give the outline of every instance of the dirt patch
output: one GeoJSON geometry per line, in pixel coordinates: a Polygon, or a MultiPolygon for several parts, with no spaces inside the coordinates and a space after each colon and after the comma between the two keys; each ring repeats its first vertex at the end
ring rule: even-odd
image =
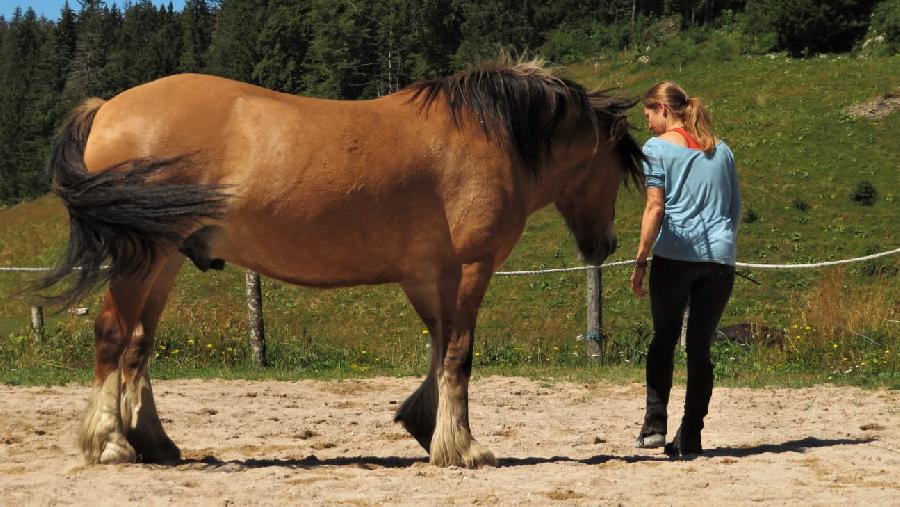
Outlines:
{"type": "MultiPolygon", "coordinates": [[[[643,413],[643,388],[639,384],[621,385],[535,381],[520,378],[488,377],[472,382],[471,418],[476,437],[496,453],[501,467],[481,470],[443,469],[430,466],[422,449],[391,420],[398,403],[418,385],[418,380],[382,378],[348,382],[161,381],[155,384],[158,405],[170,435],[182,448],[184,460],[176,465],[85,466],[77,452],[75,432],[89,389],[78,385],[52,389],[0,386],[0,505],[106,504],[271,504],[551,504],[695,504],[700,497],[707,503],[897,504],[900,483],[900,392],[822,386],[806,389],[716,389],[703,438],[708,454],[690,461],[670,461],[658,450],[637,450],[631,447],[643,413]]],[[[671,423],[678,421],[684,390],[673,391],[671,423]]]]}
{"type": "Polygon", "coordinates": [[[869,119],[877,119],[882,118],[900,108],[900,92],[896,91],[894,92],[889,92],[871,101],[863,103],[855,104],[847,108],[846,113],[851,116],[869,119]]]}

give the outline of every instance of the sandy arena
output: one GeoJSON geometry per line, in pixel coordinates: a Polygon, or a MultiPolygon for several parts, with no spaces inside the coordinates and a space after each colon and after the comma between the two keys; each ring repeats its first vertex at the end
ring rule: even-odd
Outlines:
{"type": "MultiPolygon", "coordinates": [[[[900,392],[824,386],[806,389],[716,389],[703,438],[708,455],[689,461],[670,461],[658,450],[636,450],[631,447],[643,413],[642,385],[581,384],[491,376],[474,380],[471,393],[472,423],[475,436],[498,456],[500,467],[480,470],[442,469],[429,465],[423,449],[391,419],[397,406],[418,384],[418,380],[386,378],[330,382],[160,381],[155,384],[157,403],[168,433],[182,449],[184,461],[174,466],[145,465],[85,466],[76,448],[75,433],[89,390],[82,386],[45,388],[0,386],[0,505],[88,504],[92,505],[401,504],[697,504],[698,500],[714,504],[900,505],[900,392]]],[[[670,426],[679,419],[684,390],[674,390],[670,426]]]]}

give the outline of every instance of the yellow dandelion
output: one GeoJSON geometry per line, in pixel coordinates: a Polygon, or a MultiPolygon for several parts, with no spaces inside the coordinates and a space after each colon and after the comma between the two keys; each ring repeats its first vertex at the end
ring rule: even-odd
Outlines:
{"type": "Polygon", "coordinates": [[[475,356],[478,357],[480,357],[481,353],[479,352],[475,352],[475,356]]]}
{"type": "Polygon", "coordinates": [[[172,352],[173,355],[178,354],[180,351],[180,349],[174,349],[172,352]]]}
{"type": "Polygon", "coordinates": [[[807,330],[811,330],[811,328],[808,324],[805,328],[807,330]]]}
{"type": "Polygon", "coordinates": [[[428,335],[429,333],[430,332],[426,329],[423,329],[422,332],[423,335],[428,335]]]}
{"type": "Polygon", "coordinates": [[[206,347],[210,349],[214,347],[213,346],[211,343],[207,343],[206,347]]]}
{"type": "Polygon", "coordinates": [[[192,339],[188,339],[187,342],[189,344],[193,344],[196,342],[192,339]]]}
{"type": "Polygon", "coordinates": [[[366,350],[362,350],[361,353],[362,354],[367,354],[367,351],[366,350]]]}
{"type": "Polygon", "coordinates": [[[836,349],[838,348],[838,345],[835,343],[833,343],[833,348],[836,349]]]}
{"type": "Polygon", "coordinates": [[[552,348],[553,351],[558,351],[559,349],[559,348],[555,346],[553,347],[552,348]]]}

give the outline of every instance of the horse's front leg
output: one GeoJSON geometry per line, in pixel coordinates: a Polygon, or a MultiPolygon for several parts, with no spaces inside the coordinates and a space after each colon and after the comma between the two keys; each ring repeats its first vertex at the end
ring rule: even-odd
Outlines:
{"type": "Polygon", "coordinates": [[[438,387],[439,395],[436,425],[430,448],[431,463],[441,466],[457,465],[472,468],[487,466],[496,466],[497,462],[492,452],[472,438],[469,420],[468,401],[468,390],[472,367],[474,336],[478,310],[493,273],[493,262],[465,264],[456,302],[456,314],[453,327],[447,336],[438,387]]]}
{"type": "Polygon", "coordinates": [[[468,415],[468,384],[471,371],[472,350],[477,312],[493,271],[492,262],[465,264],[454,282],[452,275],[442,277],[443,283],[404,283],[403,287],[415,309],[428,327],[431,337],[431,361],[428,375],[421,385],[398,409],[395,419],[405,427],[430,454],[432,463],[441,466],[477,467],[497,464],[493,454],[472,438],[468,415]]]}

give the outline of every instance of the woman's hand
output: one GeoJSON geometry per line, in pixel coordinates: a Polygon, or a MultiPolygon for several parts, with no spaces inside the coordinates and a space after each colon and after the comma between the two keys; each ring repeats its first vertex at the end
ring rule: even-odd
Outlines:
{"type": "Polygon", "coordinates": [[[647,294],[643,287],[643,282],[647,268],[646,264],[636,264],[631,277],[631,285],[633,293],[638,297],[643,297],[647,294]]]}

